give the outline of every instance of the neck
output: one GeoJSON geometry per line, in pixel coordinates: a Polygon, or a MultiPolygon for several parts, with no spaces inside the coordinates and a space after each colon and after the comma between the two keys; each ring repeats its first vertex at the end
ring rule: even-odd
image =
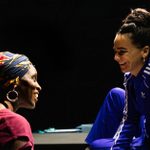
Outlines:
{"type": "Polygon", "coordinates": [[[6,100],[3,102],[4,107],[12,111],[15,111],[13,105],[11,104],[12,103],[6,100]]]}

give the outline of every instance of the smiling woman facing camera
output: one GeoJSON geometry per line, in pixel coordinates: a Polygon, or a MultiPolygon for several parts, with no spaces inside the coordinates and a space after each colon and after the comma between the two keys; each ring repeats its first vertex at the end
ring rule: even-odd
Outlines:
{"type": "Polygon", "coordinates": [[[136,8],[131,10],[123,20],[119,29],[115,35],[114,40],[113,46],[114,52],[114,59],[118,64],[122,73],[124,73],[124,79],[123,86],[124,84],[124,89],[117,87],[114,88],[109,91],[98,114],[91,130],[85,140],[89,145],[89,147],[93,150],[150,150],[150,12],[143,8],[136,8]]]}
{"type": "Polygon", "coordinates": [[[34,150],[34,142],[30,125],[26,119],[22,116],[16,113],[16,111],[20,108],[34,109],[37,101],[38,101],[38,95],[41,88],[37,81],[37,73],[36,69],[31,62],[28,57],[22,54],[18,54],[7,51],[3,51],[5,52],[0,52],[0,150],[34,150]]]}

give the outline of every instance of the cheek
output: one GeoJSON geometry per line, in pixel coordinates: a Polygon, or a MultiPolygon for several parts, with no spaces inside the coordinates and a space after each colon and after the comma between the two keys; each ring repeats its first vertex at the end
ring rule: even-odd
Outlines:
{"type": "Polygon", "coordinates": [[[134,58],[136,57],[130,56],[124,56],[124,58],[123,58],[126,63],[131,64],[135,61],[134,58]]]}
{"type": "Polygon", "coordinates": [[[32,90],[33,89],[29,88],[27,90],[26,88],[25,95],[26,99],[29,99],[29,101],[32,97],[32,90]]]}
{"type": "Polygon", "coordinates": [[[26,101],[30,98],[31,98],[31,96],[30,91],[32,91],[28,89],[30,88],[23,87],[25,88],[21,88],[20,93],[21,100],[22,98],[25,102],[26,101]]]}
{"type": "Polygon", "coordinates": [[[139,65],[139,64],[143,63],[140,55],[135,56],[137,55],[133,56],[135,57],[130,58],[130,61],[135,64],[139,65]]]}
{"type": "Polygon", "coordinates": [[[118,62],[122,63],[126,63],[130,62],[130,58],[127,56],[121,56],[118,62]]]}

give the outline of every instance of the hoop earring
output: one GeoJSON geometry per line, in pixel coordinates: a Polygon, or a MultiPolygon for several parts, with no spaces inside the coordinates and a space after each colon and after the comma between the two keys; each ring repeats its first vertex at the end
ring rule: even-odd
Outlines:
{"type": "Polygon", "coordinates": [[[14,89],[10,91],[6,94],[7,101],[8,100],[11,102],[16,102],[18,98],[18,92],[14,89]]]}

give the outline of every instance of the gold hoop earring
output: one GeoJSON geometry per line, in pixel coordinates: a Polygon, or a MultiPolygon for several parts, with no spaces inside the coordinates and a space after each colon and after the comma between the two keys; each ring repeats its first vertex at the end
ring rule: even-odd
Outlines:
{"type": "Polygon", "coordinates": [[[6,94],[7,101],[8,100],[11,102],[16,102],[18,98],[18,92],[14,89],[10,91],[6,94]]]}

